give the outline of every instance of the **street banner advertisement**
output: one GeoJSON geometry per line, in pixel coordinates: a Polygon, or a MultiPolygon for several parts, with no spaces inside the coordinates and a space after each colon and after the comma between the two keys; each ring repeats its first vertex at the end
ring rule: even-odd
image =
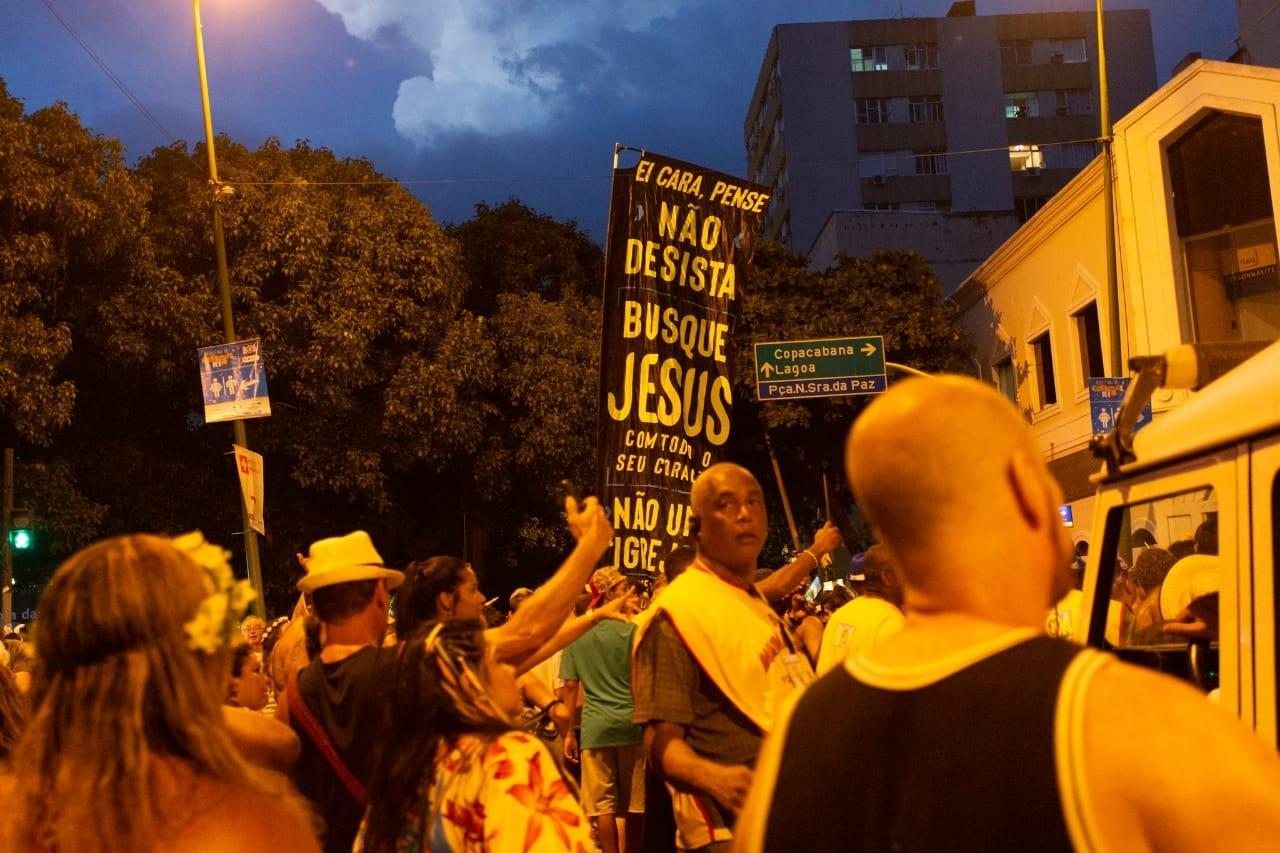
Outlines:
{"type": "Polygon", "coordinates": [[[264,500],[263,467],[263,457],[255,452],[233,444],[233,448],[244,504],[246,508],[250,528],[264,536],[266,532],[263,518],[264,500]]]}
{"type": "Polygon", "coordinates": [[[685,543],[689,528],[689,495],[694,478],[720,459],[730,432],[731,393],[729,341],[739,314],[746,267],[770,199],[769,190],[738,178],[643,151],[636,166],[614,169],[606,250],[596,493],[610,513],[616,533],[610,560],[622,573],[657,572],[674,546],[685,543]]]}
{"type": "MultiPolygon", "coordinates": [[[[1087,380],[1091,414],[1091,430],[1096,435],[1105,434],[1113,428],[1130,381],[1129,377],[1092,377],[1087,380]]],[[[1140,414],[1133,429],[1134,433],[1151,422],[1152,414],[1151,403],[1147,402],[1140,414]]]]}
{"type": "Polygon", "coordinates": [[[254,338],[198,349],[198,359],[206,423],[271,416],[267,387],[266,374],[261,358],[260,339],[254,338]]]}

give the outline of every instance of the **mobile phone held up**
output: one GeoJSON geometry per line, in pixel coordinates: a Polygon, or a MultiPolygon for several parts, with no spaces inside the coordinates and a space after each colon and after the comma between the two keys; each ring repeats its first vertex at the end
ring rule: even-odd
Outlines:
{"type": "MultiPolygon", "coordinates": [[[[567,478],[560,481],[559,485],[563,497],[571,497],[577,502],[581,502],[582,498],[574,482],[567,478]]],[[[611,514],[610,507],[606,505],[603,508],[605,517],[611,521],[611,514]]]]}

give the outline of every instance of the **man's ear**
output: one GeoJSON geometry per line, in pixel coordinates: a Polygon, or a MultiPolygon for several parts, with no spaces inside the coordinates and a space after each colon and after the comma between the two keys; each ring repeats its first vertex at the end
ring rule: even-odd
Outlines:
{"type": "Polygon", "coordinates": [[[700,517],[696,515],[692,515],[690,518],[690,532],[696,541],[698,537],[701,529],[701,521],[700,517]]]}
{"type": "Polygon", "coordinates": [[[1023,451],[1017,451],[1008,463],[1007,476],[1010,489],[1017,510],[1028,526],[1035,530],[1041,530],[1047,523],[1046,508],[1050,506],[1049,494],[1043,481],[1043,474],[1023,451]]]}

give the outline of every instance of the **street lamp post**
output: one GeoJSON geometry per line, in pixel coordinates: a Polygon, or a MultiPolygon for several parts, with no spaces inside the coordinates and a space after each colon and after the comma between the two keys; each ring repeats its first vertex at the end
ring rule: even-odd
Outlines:
{"type": "MultiPolygon", "coordinates": [[[[193,14],[195,42],[209,171],[209,176],[213,213],[213,228],[217,275],[225,342],[231,343],[237,340],[234,325],[221,208],[222,199],[231,194],[231,187],[225,187],[219,180],[216,166],[215,145],[203,44],[200,11],[200,0],[193,0],[193,14]]],[[[251,526],[247,507],[241,500],[244,541],[250,581],[257,594],[253,606],[254,612],[261,617],[266,617],[256,531],[251,526]]],[[[234,440],[237,445],[248,448],[246,430],[242,420],[236,419],[233,423],[234,440]]]]}
{"type": "Polygon", "coordinates": [[[1108,300],[1107,324],[1109,335],[1109,368],[1112,376],[1124,376],[1122,361],[1119,285],[1117,270],[1117,251],[1115,231],[1115,206],[1114,202],[1112,132],[1109,110],[1109,94],[1106,64],[1103,0],[1096,0],[1096,17],[1098,53],[1100,137],[1104,167],[1103,186],[1104,224],[1106,260],[1106,277],[1108,300]]]}

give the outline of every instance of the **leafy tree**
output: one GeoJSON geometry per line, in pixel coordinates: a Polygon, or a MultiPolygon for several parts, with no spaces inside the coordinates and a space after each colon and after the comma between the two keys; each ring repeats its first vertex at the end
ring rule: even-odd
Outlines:
{"type": "Polygon", "coordinates": [[[17,440],[48,446],[57,430],[70,424],[76,395],[75,384],[64,375],[65,362],[72,349],[72,320],[67,314],[68,301],[82,304],[81,289],[100,294],[106,281],[130,275],[134,269],[133,254],[139,235],[139,207],[146,188],[124,168],[120,143],[90,133],[61,102],[29,115],[0,79],[0,434],[8,447],[17,440]]]}
{"type": "Polygon", "coordinates": [[[970,369],[971,347],[958,324],[954,304],[942,300],[941,287],[924,259],[913,253],[882,250],[865,259],[843,256],[827,271],[810,271],[804,258],[770,242],[757,248],[743,299],[743,314],[735,333],[733,455],[757,473],[771,495],[771,534],[767,565],[784,563],[782,543],[789,543],[765,439],[767,433],[780,463],[802,540],[821,523],[826,511],[822,481],[825,473],[833,518],[852,545],[865,545],[867,532],[848,520],[853,504],[844,473],[843,443],[851,422],[869,402],[868,397],[841,397],[819,400],[759,403],[755,399],[754,342],[852,336],[883,335],[886,359],[928,372],[964,372],[970,369]]]}
{"type": "Polygon", "coordinates": [[[469,542],[488,542],[484,555],[489,585],[497,589],[535,583],[558,563],[570,546],[561,515],[559,482],[566,477],[583,486],[594,481],[600,319],[599,296],[603,272],[603,253],[573,221],[558,222],[513,199],[497,206],[477,205],[475,217],[450,230],[459,241],[471,286],[468,302],[478,310],[492,306],[484,332],[494,346],[496,380],[487,402],[485,440],[474,459],[467,498],[469,542]]]}
{"type": "Polygon", "coordinates": [[[77,373],[84,330],[100,327],[100,307],[105,295],[122,281],[150,279],[152,270],[144,232],[146,184],[126,169],[120,142],[93,134],[62,103],[28,114],[0,79],[0,444],[16,448],[16,502],[34,511],[38,527],[35,571],[47,571],[50,562],[99,535],[107,507],[84,494],[65,439],[75,418],[84,405],[83,389],[77,373]]]}

